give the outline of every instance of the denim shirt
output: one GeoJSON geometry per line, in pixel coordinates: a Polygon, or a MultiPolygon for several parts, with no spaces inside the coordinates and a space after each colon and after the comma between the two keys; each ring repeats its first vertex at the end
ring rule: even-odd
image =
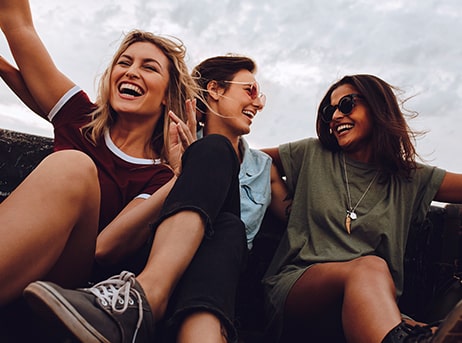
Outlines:
{"type": "MultiPolygon", "coordinates": [[[[245,139],[241,137],[239,147],[243,157],[243,160],[240,166],[239,180],[240,184],[241,220],[245,223],[248,250],[252,249],[254,239],[259,230],[267,209],[271,201],[271,168],[272,160],[270,156],[259,150],[251,149],[245,139]]],[[[197,139],[203,138],[203,129],[197,130],[197,139]]]]}
{"type": "Polygon", "coordinates": [[[241,215],[241,220],[245,223],[248,249],[252,249],[253,241],[260,228],[265,213],[271,201],[271,188],[270,181],[271,165],[272,161],[269,155],[259,150],[249,148],[248,144],[242,137],[240,140],[240,147],[243,158],[240,168],[239,179],[240,183],[241,215]]]}

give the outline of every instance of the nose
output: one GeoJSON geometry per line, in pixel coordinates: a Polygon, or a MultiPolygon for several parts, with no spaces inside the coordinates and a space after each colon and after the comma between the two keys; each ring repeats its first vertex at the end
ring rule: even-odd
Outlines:
{"type": "Polygon", "coordinates": [[[332,116],[332,121],[334,121],[338,119],[342,119],[345,115],[340,111],[339,111],[338,107],[336,107],[334,112],[332,116]]]}
{"type": "Polygon", "coordinates": [[[133,65],[131,65],[126,71],[125,75],[129,78],[136,78],[138,77],[138,73],[136,67],[133,65]]]}
{"type": "Polygon", "coordinates": [[[256,107],[258,111],[264,110],[263,109],[266,103],[266,98],[265,94],[262,93],[254,99],[253,103],[256,107]]]}

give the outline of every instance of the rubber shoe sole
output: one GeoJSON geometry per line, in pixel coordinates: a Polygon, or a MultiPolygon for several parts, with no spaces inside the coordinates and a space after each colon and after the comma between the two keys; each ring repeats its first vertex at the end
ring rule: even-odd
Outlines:
{"type": "Polygon", "coordinates": [[[79,340],[86,343],[112,343],[103,336],[77,312],[75,308],[58,292],[51,286],[44,282],[38,281],[27,286],[23,294],[27,302],[34,311],[44,319],[54,324],[58,321],[62,325],[79,340]]]}

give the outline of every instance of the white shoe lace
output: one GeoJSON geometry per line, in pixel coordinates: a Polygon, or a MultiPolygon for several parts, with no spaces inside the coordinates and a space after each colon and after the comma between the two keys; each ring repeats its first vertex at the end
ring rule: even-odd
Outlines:
{"type": "Polygon", "coordinates": [[[132,287],[135,285],[135,276],[132,272],[124,271],[120,273],[120,274],[98,283],[92,287],[85,289],[91,293],[100,300],[103,306],[110,306],[113,312],[121,314],[125,312],[129,305],[133,305],[134,301],[131,296],[132,294],[138,304],[138,319],[135,331],[131,342],[135,342],[137,334],[142,322],[143,318],[142,298],[140,293],[132,287]]]}

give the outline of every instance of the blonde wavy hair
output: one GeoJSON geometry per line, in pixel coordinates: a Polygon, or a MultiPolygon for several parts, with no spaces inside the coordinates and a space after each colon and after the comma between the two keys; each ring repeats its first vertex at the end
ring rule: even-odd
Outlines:
{"type": "Polygon", "coordinates": [[[112,60],[100,78],[96,101],[96,109],[90,115],[93,119],[81,129],[86,138],[96,146],[103,136],[104,132],[112,126],[117,118],[117,113],[111,108],[110,101],[110,79],[112,71],[119,58],[126,50],[131,45],[137,42],[148,42],[153,44],[163,52],[169,61],[169,81],[167,91],[167,100],[164,106],[162,115],[153,132],[151,139],[151,147],[154,154],[158,154],[162,161],[168,162],[168,152],[166,148],[168,145],[168,129],[170,121],[168,113],[171,110],[184,121],[187,120],[185,102],[188,99],[195,99],[197,92],[197,86],[189,72],[185,61],[186,49],[182,41],[174,37],[163,37],[149,32],[138,30],[132,30],[125,36],[112,60]]]}

